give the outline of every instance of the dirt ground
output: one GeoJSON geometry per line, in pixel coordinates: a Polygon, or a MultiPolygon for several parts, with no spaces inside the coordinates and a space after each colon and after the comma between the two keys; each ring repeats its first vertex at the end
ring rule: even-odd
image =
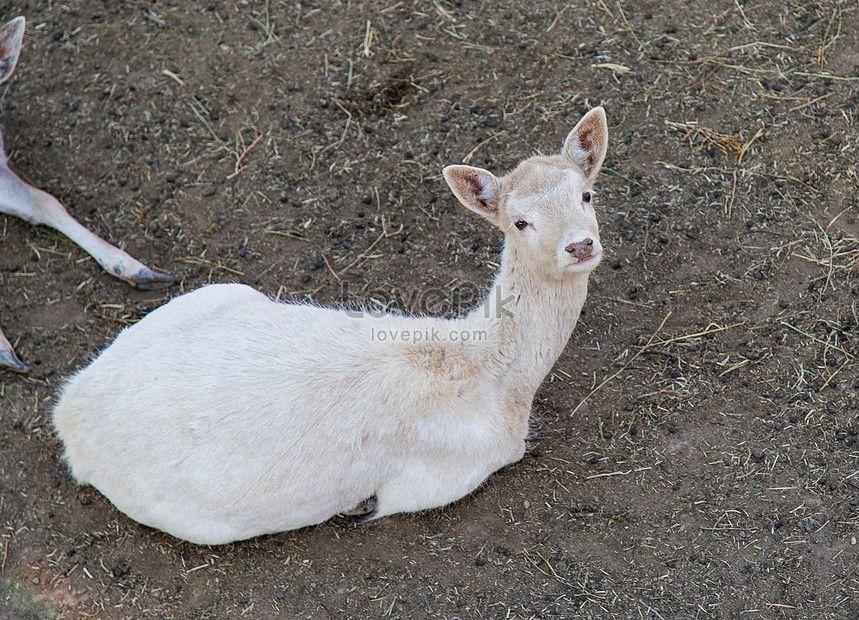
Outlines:
{"type": "Polygon", "coordinates": [[[88,226],[143,261],[181,275],[180,285],[158,292],[140,293],[103,273],[82,251],[57,233],[0,216],[0,325],[34,371],[27,377],[0,371],[0,617],[314,617],[859,618],[859,226],[856,117],[859,100],[859,6],[854,2],[615,1],[249,2],[19,2],[5,3],[0,19],[26,14],[30,25],[15,78],[0,90],[0,118],[14,166],[24,178],[56,195],[88,226]],[[488,287],[498,260],[501,236],[457,204],[439,175],[443,165],[465,161],[500,173],[531,153],[554,151],[582,113],[598,103],[606,106],[612,139],[597,201],[607,259],[591,278],[589,301],[572,340],[534,402],[534,436],[524,460],[496,474],[476,494],[444,509],[359,525],[338,518],[321,526],[214,548],[185,544],[128,520],[92,489],[75,487],[62,463],[49,417],[59,384],[124,328],[171,297],[209,282],[244,282],[274,296],[333,304],[347,300],[415,309],[415,291],[445,292],[427,311],[456,312],[462,286],[488,287]]]}

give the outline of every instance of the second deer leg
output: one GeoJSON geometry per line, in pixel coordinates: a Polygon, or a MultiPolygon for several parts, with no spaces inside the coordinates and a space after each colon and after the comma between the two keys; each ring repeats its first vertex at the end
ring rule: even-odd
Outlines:
{"type": "Polygon", "coordinates": [[[64,207],[55,197],[24,182],[6,166],[0,163],[0,212],[12,215],[34,224],[43,224],[61,232],[92,256],[107,272],[139,289],[148,290],[160,284],[175,282],[175,276],[154,271],[125,252],[105,241],[87,229],[71,216],[64,207]]]}

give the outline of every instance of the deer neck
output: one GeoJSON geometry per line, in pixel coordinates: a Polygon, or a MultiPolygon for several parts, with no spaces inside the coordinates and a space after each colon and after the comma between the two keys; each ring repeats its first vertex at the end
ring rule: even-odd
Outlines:
{"type": "Polygon", "coordinates": [[[516,250],[508,244],[503,251],[501,265],[492,288],[483,304],[472,312],[472,316],[479,317],[487,328],[486,342],[489,346],[487,370],[497,377],[516,401],[530,403],[533,396],[565,348],[581,312],[587,293],[588,274],[571,274],[562,279],[546,279],[529,270],[526,261],[519,257],[516,250]]]}

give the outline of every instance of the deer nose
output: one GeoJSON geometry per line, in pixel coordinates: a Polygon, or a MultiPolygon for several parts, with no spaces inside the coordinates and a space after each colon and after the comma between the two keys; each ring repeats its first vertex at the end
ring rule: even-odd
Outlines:
{"type": "Polygon", "coordinates": [[[581,259],[588,257],[592,254],[593,248],[593,241],[590,237],[578,242],[571,243],[565,247],[565,250],[576,258],[581,259]]]}

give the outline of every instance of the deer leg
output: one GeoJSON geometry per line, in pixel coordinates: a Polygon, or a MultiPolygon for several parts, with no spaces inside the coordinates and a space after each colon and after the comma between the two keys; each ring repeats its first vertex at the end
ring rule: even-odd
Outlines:
{"type": "Polygon", "coordinates": [[[0,165],[0,213],[11,214],[31,223],[46,225],[62,233],[92,256],[107,272],[141,290],[149,290],[159,285],[176,281],[175,276],[154,271],[118,248],[108,243],[87,229],[71,216],[64,207],[55,197],[24,182],[7,167],[0,165]]]}
{"type": "Polygon", "coordinates": [[[5,367],[20,373],[25,373],[29,370],[28,366],[21,361],[17,356],[14,351],[11,344],[0,329],[0,367],[5,367]]]}

